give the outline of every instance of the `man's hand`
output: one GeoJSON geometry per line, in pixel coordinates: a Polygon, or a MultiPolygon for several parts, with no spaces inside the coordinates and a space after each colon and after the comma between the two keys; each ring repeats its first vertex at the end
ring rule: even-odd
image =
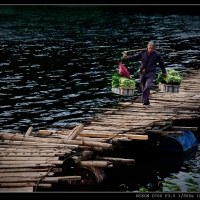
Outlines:
{"type": "Polygon", "coordinates": [[[126,53],[123,53],[123,58],[125,59],[129,59],[129,55],[128,57],[126,53]]]}

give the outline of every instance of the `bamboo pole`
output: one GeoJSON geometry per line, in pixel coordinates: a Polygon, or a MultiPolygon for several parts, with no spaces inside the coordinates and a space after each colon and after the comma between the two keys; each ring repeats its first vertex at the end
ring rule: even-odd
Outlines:
{"type": "Polygon", "coordinates": [[[4,133],[0,133],[0,139],[5,140],[10,140],[27,141],[44,142],[54,143],[58,143],[63,144],[61,143],[68,144],[78,145],[87,146],[99,146],[105,149],[109,149],[112,148],[112,144],[103,143],[99,142],[87,141],[76,140],[58,139],[46,138],[37,138],[32,136],[26,137],[23,135],[17,135],[10,133],[2,132],[4,133]]]}
{"type": "MultiPolygon", "coordinates": [[[[21,152],[17,153],[18,152],[14,153],[10,153],[6,151],[6,152],[0,152],[0,157],[42,157],[40,158],[45,157],[55,157],[53,156],[58,157],[63,157],[67,154],[63,153],[24,153],[26,152],[20,153],[21,152]]],[[[1,151],[1,148],[0,150],[1,151]]]]}
{"type": "Polygon", "coordinates": [[[15,157],[11,156],[13,157],[5,156],[7,157],[0,157],[0,161],[27,161],[27,159],[30,161],[44,161],[44,162],[48,161],[52,161],[59,160],[59,157],[27,157],[29,158],[25,157],[15,157]]]}
{"type": "Polygon", "coordinates": [[[53,172],[49,172],[47,175],[47,172],[17,172],[19,173],[13,172],[9,172],[7,173],[0,173],[0,180],[1,178],[10,177],[12,179],[14,177],[27,177],[40,178],[44,176],[53,176],[54,174],[53,172]]]}
{"type": "Polygon", "coordinates": [[[40,164],[36,163],[27,163],[22,164],[3,164],[5,165],[1,164],[0,165],[0,169],[9,169],[14,168],[12,169],[19,168],[36,168],[51,167],[56,167],[56,165],[51,163],[44,163],[40,164]]]}
{"type": "Polygon", "coordinates": [[[135,164],[135,160],[133,159],[128,159],[120,158],[106,157],[98,157],[95,159],[100,160],[104,160],[102,161],[106,160],[104,161],[110,161],[116,164],[129,165],[134,165],[135,164]]]}
{"type": "Polygon", "coordinates": [[[197,131],[198,129],[198,127],[191,127],[177,126],[173,126],[172,125],[171,130],[178,131],[176,130],[189,131],[197,131]]]}
{"type": "Polygon", "coordinates": [[[34,153],[32,154],[36,153],[40,154],[45,153],[45,154],[54,153],[59,155],[60,153],[63,154],[69,154],[73,151],[72,150],[70,151],[63,149],[47,148],[49,149],[45,148],[37,148],[39,147],[35,148],[36,147],[32,148],[28,147],[30,148],[28,148],[25,146],[4,145],[0,145],[0,151],[1,151],[0,153],[6,153],[4,152],[9,153],[34,153]]]}
{"type": "Polygon", "coordinates": [[[43,167],[45,168],[23,168],[7,169],[0,169],[0,173],[15,172],[48,172],[50,170],[52,172],[58,172],[56,173],[62,172],[62,168],[51,168],[51,169],[47,167],[43,167]]]}
{"type": "Polygon", "coordinates": [[[71,132],[67,138],[67,140],[73,140],[77,138],[75,137],[79,136],[77,135],[81,133],[84,127],[82,124],[74,128],[72,132],[71,132]]]}
{"type": "Polygon", "coordinates": [[[158,134],[162,136],[182,136],[183,134],[183,132],[181,131],[170,131],[156,130],[149,130],[146,132],[151,133],[158,134]]]}
{"type": "MultiPolygon", "coordinates": [[[[58,177],[45,177],[40,180],[40,183],[57,183],[61,181],[63,182],[72,181],[77,181],[81,180],[81,176],[60,176],[58,177]]],[[[32,182],[36,182],[40,179],[39,178],[33,177],[26,177],[20,176],[22,177],[10,177],[0,178],[0,183],[15,183],[32,182]]]]}
{"type": "Polygon", "coordinates": [[[89,137],[101,137],[110,139],[115,137],[117,138],[122,137],[126,137],[133,140],[148,140],[148,135],[144,135],[128,134],[124,134],[117,132],[119,133],[114,134],[112,133],[108,134],[110,133],[103,134],[105,133],[82,133],[82,135],[89,137]]]}
{"type": "Polygon", "coordinates": [[[11,188],[3,187],[5,188],[0,188],[0,192],[2,193],[3,192],[33,192],[33,187],[23,187],[11,188]]]}
{"type": "Polygon", "coordinates": [[[25,136],[29,136],[32,132],[33,131],[33,127],[32,126],[30,127],[29,128],[26,133],[25,136]]]}
{"type": "Polygon", "coordinates": [[[52,184],[42,183],[36,184],[38,183],[33,182],[30,182],[26,183],[1,183],[0,186],[2,188],[11,188],[16,187],[14,188],[25,187],[35,187],[37,186],[39,188],[48,189],[52,188],[52,184]]]}
{"type": "MultiPolygon", "coordinates": [[[[21,161],[17,160],[13,161],[14,160],[10,161],[2,161],[4,160],[0,161],[0,165],[14,165],[19,164],[19,165],[22,164],[20,165],[25,164],[23,165],[30,164],[35,164],[39,166],[41,164],[49,164],[47,163],[57,165],[62,165],[63,163],[63,161],[59,160],[52,160],[48,161],[42,160],[22,160],[24,161],[20,160],[21,161]]],[[[1,166],[0,167],[1,169],[1,166]]]]}
{"type": "Polygon", "coordinates": [[[87,161],[81,161],[76,165],[83,167],[98,167],[109,168],[113,167],[113,163],[109,161],[99,161],[93,160],[89,160],[87,161]]]}
{"type": "MultiPolygon", "coordinates": [[[[138,51],[147,50],[147,48],[141,48],[143,49],[138,49],[130,50],[122,52],[123,53],[134,52],[138,51]]],[[[174,49],[160,48],[156,48],[155,50],[159,49],[160,50],[169,50],[173,52],[176,50],[174,49]]]]}

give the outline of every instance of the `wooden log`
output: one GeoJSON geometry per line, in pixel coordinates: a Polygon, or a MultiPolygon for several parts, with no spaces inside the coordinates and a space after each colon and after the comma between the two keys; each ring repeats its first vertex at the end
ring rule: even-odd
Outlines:
{"type": "Polygon", "coordinates": [[[2,145],[4,144],[9,145],[13,145],[11,144],[22,146],[22,145],[27,146],[34,146],[38,147],[38,145],[41,149],[42,147],[49,148],[64,148],[68,149],[66,148],[71,147],[71,145],[61,144],[56,144],[45,142],[47,143],[43,142],[36,142],[32,141],[34,142],[26,141],[15,141],[5,140],[0,143],[2,145]]]}
{"type": "Polygon", "coordinates": [[[39,178],[31,177],[25,177],[21,176],[23,177],[10,177],[0,178],[0,183],[15,183],[32,182],[36,182],[36,183],[40,180],[40,183],[57,183],[63,181],[61,182],[73,181],[77,181],[81,180],[81,176],[67,176],[51,177],[45,177],[40,179],[40,177],[39,178]]]}
{"type": "Polygon", "coordinates": [[[38,135],[52,135],[53,132],[49,130],[39,130],[38,133],[38,135]]]}
{"type": "Polygon", "coordinates": [[[114,144],[120,142],[128,142],[132,140],[127,137],[122,137],[120,138],[115,138],[111,139],[111,142],[114,144]]]}
{"type": "Polygon", "coordinates": [[[121,133],[117,134],[119,133],[113,134],[105,134],[101,133],[103,134],[99,133],[83,133],[82,131],[81,135],[91,137],[101,137],[106,138],[110,139],[108,138],[118,137],[116,138],[121,137],[126,137],[133,140],[148,140],[148,135],[138,135],[134,134],[136,135],[132,134],[119,134],[121,133]]]}
{"type": "Polygon", "coordinates": [[[82,160],[86,160],[91,158],[94,154],[94,152],[92,151],[87,150],[83,151],[80,155],[76,156],[72,156],[72,158],[75,164],[76,163],[77,163],[81,161],[82,160]]]}
{"type": "Polygon", "coordinates": [[[189,127],[177,126],[173,126],[172,125],[171,130],[175,130],[179,131],[177,130],[181,131],[179,130],[184,131],[197,131],[198,129],[198,127],[189,127]]]}
{"type": "Polygon", "coordinates": [[[56,143],[63,144],[61,143],[68,144],[78,145],[87,146],[99,146],[105,149],[109,149],[112,148],[112,144],[110,144],[98,142],[83,141],[77,140],[56,139],[48,138],[49,139],[43,138],[36,138],[31,136],[27,137],[26,137],[22,135],[17,135],[10,133],[2,132],[4,133],[0,133],[0,139],[5,140],[12,140],[25,141],[46,142],[48,140],[49,143],[56,143]]]}
{"type": "Polygon", "coordinates": [[[32,131],[33,131],[33,127],[32,126],[30,127],[29,128],[26,133],[25,136],[27,136],[31,135],[32,131]]]}
{"type": "Polygon", "coordinates": [[[67,154],[63,153],[25,153],[27,152],[23,153],[14,153],[4,152],[0,152],[0,157],[42,157],[40,158],[45,157],[63,157],[67,154]]]}
{"type": "Polygon", "coordinates": [[[67,140],[73,140],[77,138],[75,137],[79,136],[77,135],[81,133],[84,127],[81,123],[80,125],[74,128],[67,138],[67,140]]]}
{"type": "Polygon", "coordinates": [[[10,156],[12,157],[7,156],[5,157],[0,157],[0,161],[27,161],[27,159],[30,161],[45,161],[43,162],[48,161],[52,161],[59,160],[59,157],[27,157],[29,158],[25,157],[16,157],[10,156]]]}
{"type": "Polygon", "coordinates": [[[56,161],[52,160],[53,161],[49,160],[51,161],[39,160],[38,161],[32,160],[26,160],[20,161],[17,160],[13,161],[0,161],[0,165],[8,165],[23,164],[34,164],[38,165],[43,164],[49,164],[47,163],[57,165],[62,165],[63,163],[63,161],[59,160],[54,160],[56,161]]]}
{"type": "Polygon", "coordinates": [[[109,161],[102,161],[91,160],[87,161],[81,161],[76,165],[83,167],[96,167],[109,168],[113,167],[113,163],[109,161]]]}
{"type": "Polygon", "coordinates": [[[86,146],[79,146],[80,149],[86,150],[91,149],[89,150],[100,152],[104,151],[105,150],[101,147],[89,147],[89,148],[86,146]]]}
{"type": "Polygon", "coordinates": [[[75,139],[78,140],[87,140],[94,141],[103,142],[103,143],[107,142],[107,138],[97,138],[87,137],[79,136],[75,139]]]}
{"type": "Polygon", "coordinates": [[[19,173],[13,172],[9,172],[7,173],[0,173],[0,179],[4,177],[12,177],[10,178],[15,177],[30,177],[39,178],[45,176],[53,176],[54,174],[53,172],[49,172],[47,175],[47,172],[17,172],[19,173]]]}
{"type": "Polygon", "coordinates": [[[5,165],[1,164],[0,166],[0,169],[4,169],[17,168],[36,168],[51,167],[56,167],[56,166],[55,164],[47,163],[43,164],[45,163],[40,164],[30,163],[26,164],[3,164],[5,165]]]}
{"type": "Polygon", "coordinates": [[[39,188],[48,189],[52,188],[52,184],[44,183],[40,183],[38,184],[34,182],[29,182],[27,183],[0,183],[0,188],[12,188],[16,187],[14,188],[25,187],[35,187],[37,186],[39,188]]]}
{"type": "Polygon", "coordinates": [[[5,188],[0,188],[0,192],[33,192],[33,187],[21,187],[13,188],[9,188],[3,187],[5,188]]]}
{"type": "Polygon", "coordinates": [[[6,169],[0,169],[0,173],[13,172],[48,172],[50,170],[51,172],[55,172],[57,173],[62,172],[62,168],[51,168],[51,169],[46,167],[42,168],[41,167],[39,168],[22,168],[6,169]]]}
{"type": "MultiPolygon", "coordinates": [[[[10,144],[6,143],[8,144],[3,145],[5,144],[0,145],[0,147],[9,148],[7,147],[12,148],[22,149],[26,150],[24,149],[29,149],[29,151],[31,150],[35,150],[39,149],[40,151],[43,150],[45,152],[55,152],[59,150],[60,150],[64,152],[68,152],[70,146],[71,150],[76,149],[78,149],[78,146],[76,145],[67,145],[67,147],[54,147],[50,145],[41,146],[39,145],[24,145],[14,144],[10,144]]],[[[30,135],[29,137],[31,137],[30,135]]]]}
{"type": "Polygon", "coordinates": [[[135,164],[135,160],[133,159],[128,159],[120,158],[106,157],[96,157],[97,160],[104,160],[113,162],[114,164],[127,165],[134,165],[135,164]]]}
{"type": "Polygon", "coordinates": [[[116,122],[114,121],[107,121],[97,122],[93,122],[90,124],[107,125],[112,125],[120,128],[121,127],[126,127],[124,126],[129,127],[137,127],[135,126],[139,127],[143,127],[149,123],[153,122],[152,121],[152,120],[143,121],[139,120],[138,121],[133,123],[131,122],[127,123],[125,122],[121,122],[116,124],[116,122]]]}
{"type": "MultiPolygon", "coordinates": [[[[93,126],[92,124],[91,126],[85,127],[84,128],[84,129],[80,135],[81,136],[83,136],[84,137],[82,133],[86,131],[103,131],[101,130],[108,131],[114,131],[118,130],[119,133],[119,130],[119,129],[113,126],[99,126],[95,125],[93,126]]],[[[129,130],[129,128],[121,128],[120,130],[129,130]]]]}
{"type": "Polygon", "coordinates": [[[70,150],[66,149],[68,150],[64,149],[57,149],[53,148],[52,150],[52,148],[48,149],[44,148],[30,148],[29,146],[28,150],[26,146],[22,147],[23,146],[11,146],[13,147],[6,145],[0,145],[0,150],[1,152],[12,153],[39,153],[39,154],[42,153],[48,154],[51,153],[60,154],[58,153],[70,154],[72,150],[68,151],[70,150]]]}
{"type": "Polygon", "coordinates": [[[162,136],[182,136],[183,134],[183,132],[181,131],[170,131],[156,130],[148,130],[147,132],[161,135],[162,136]]]}

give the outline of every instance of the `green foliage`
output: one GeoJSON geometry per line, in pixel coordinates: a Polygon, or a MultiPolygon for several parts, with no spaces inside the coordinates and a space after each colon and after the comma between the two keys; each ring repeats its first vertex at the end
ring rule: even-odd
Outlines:
{"type": "Polygon", "coordinates": [[[123,186],[125,188],[126,192],[131,192],[128,190],[128,186],[124,185],[126,184],[122,184],[118,186],[122,187],[123,186]]]}
{"type": "Polygon", "coordinates": [[[182,78],[179,73],[180,72],[178,72],[173,69],[168,69],[166,70],[168,75],[169,76],[165,77],[164,76],[162,72],[159,72],[156,80],[156,83],[160,83],[159,82],[166,84],[180,84],[182,82],[182,78]]]}
{"type": "Polygon", "coordinates": [[[198,183],[194,180],[191,178],[187,178],[189,179],[185,179],[185,182],[190,183],[196,185],[198,185],[198,183]]]}
{"type": "Polygon", "coordinates": [[[116,72],[116,73],[113,74],[112,79],[112,83],[111,81],[112,87],[113,88],[118,88],[119,86],[119,79],[121,78],[120,74],[116,72]]]}
{"type": "Polygon", "coordinates": [[[143,186],[139,188],[139,192],[148,192],[148,189],[143,186]]]}
{"type": "Polygon", "coordinates": [[[119,86],[123,88],[135,88],[135,80],[123,77],[122,76],[119,80],[119,86]]]}
{"type": "Polygon", "coordinates": [[[176,192],[181,191],[180,187],[175,183],[171,181],[165,181],[163,184],[163,188],[167,188],[172,192],[176,192]]]}
{"type": "Polygon", "coordinates": [[[118,74],[117,72],[113,74],[112,78],[112,82],[111,85],[112,83],[112,88],[116,88],[120,87],[127,88],[135,88],[136,82],[135,84],[135,80],[123,77],[121,77],[119,73],[118,74]]]}

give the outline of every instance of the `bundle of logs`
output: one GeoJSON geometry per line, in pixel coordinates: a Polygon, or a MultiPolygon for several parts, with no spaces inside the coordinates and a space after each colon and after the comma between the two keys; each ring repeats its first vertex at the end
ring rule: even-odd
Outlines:
{"type": "Polygon", "coordinates": [[[51,190],[53,184],[64,182],[73,184],[80,183],[84,179],[79,175],[68,175],[68,171],[73,167],[91,168],[111,168],[115,164],[134,165],[134,159],[130,159],[106,157],[98,157],[94,152],[105,151],[113,148],[113,144],[120,140],[125,140],[122,138],[113,138],[113,140],[107,140],[103,138],[97,138],[81,137],[77,135],[84,129],[82,123],[71,130],[55,131],[42,130],[38,131],[38,134],[32,134],[33,127],[30,127],[25,134],[17,133],[0,133],[0,191],[3,192],[11,191],[30,192],[45,190],[51,190]]]}

